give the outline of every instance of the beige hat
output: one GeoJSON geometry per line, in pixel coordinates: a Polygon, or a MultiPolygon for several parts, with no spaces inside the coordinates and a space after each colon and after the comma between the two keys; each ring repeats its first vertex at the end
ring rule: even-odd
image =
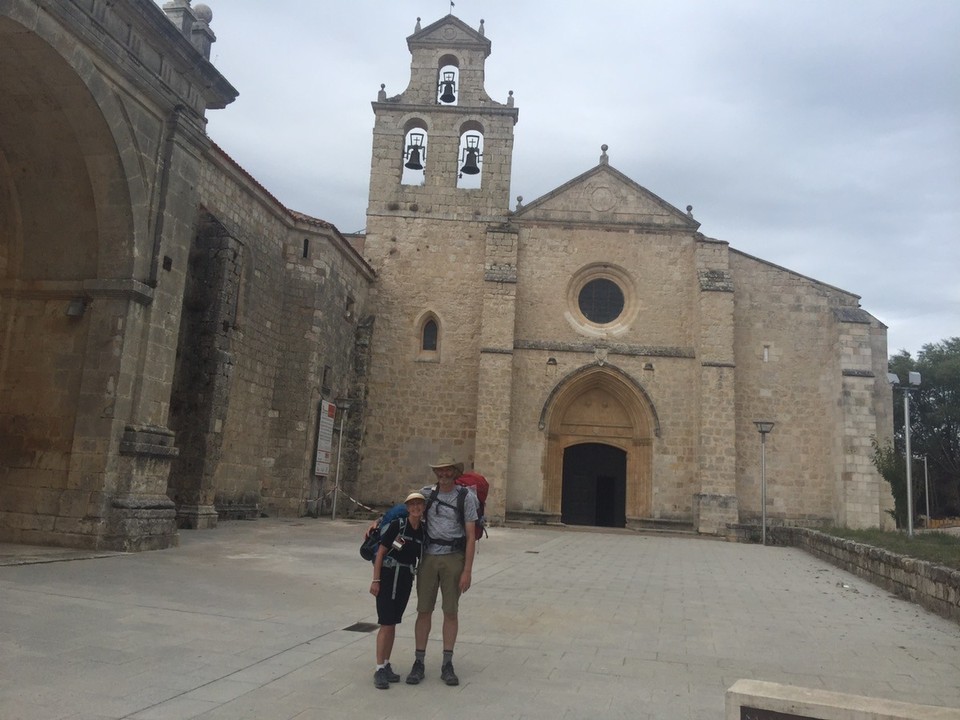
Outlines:
{"type": "Polygon", "coordinates": [[[456,467],[459,463],[451,456],[444,456],[439,459],[434,463],[429,464],[429,468],[436,469],[448,467],[456,467]]]}
{"type": "Polygon", "coordinates": [[[404,504],[411,503],[409,502],[419,500],[421,501],[425,501],[425,496],[418,492],[412,492],[405,498],[404,504]]]}

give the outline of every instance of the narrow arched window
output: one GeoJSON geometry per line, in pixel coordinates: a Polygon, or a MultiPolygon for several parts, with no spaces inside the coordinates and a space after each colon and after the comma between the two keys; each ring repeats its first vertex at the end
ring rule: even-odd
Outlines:
{"type": "Polygon", "coordinates": [[[438,348],[438,327],[435,320],[431,319],[424,324],[422,332],[421,351],[436,352],[438,348]]]}
{"type": "Polygon", "coordinates": [[[423,362],[440,362],[441,333],[440,322],[436,315],[432,312],[428,311],[421,316],[418,322],[418,332],[416,350],[416,360],[423,362]]]}

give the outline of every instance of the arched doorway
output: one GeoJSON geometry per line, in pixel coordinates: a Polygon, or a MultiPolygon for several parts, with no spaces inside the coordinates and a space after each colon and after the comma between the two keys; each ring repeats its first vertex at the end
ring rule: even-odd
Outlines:
{"type": "Polygon", "coordinates": [[[561,513],[561,521],[566,524],[587,525],[606,527],[624,527],[626,523],[626,452],[620,448],[599,443],[583,443],[567,447],[563,454],[563,467],[561,513]]]}
{"type": "Polygon", "coordinates": [[[543,512],[573,524],[619,527],[650,517],[653,477],[653,438],[659,435],[659,422],[652,402],[641,385],[627,373],[614,366],[599,363],[581,369],[569,375],[558,384],[545,404],[541,416],[541,427],[547,434],[543,496],[543,512]]]}

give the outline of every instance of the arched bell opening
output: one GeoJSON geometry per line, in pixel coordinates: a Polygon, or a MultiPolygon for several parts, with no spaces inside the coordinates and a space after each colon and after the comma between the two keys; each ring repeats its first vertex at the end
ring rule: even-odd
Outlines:
{"type": "Polygon", "coordinates": [[[401,183],[405,185],[421,186],[425,184],[426,176],[428,136],[426,123],[420,119],[415,119],[408,122],[405,127],[403,149],[401,183]]]}
{"type": "Polygon", "coordinates": [[[543,499],[543,511],[569,523],[618,527],[649,517],[652,499],[654,438],[659,435],[659,423],[653,403],[642,387],[625,372],[611,365],[591,365],[570,374],[558,384],[545,404],[541,417],[541,426],[547,434],[543,499]]]}
{"type": "Polygon", "coordinates": [[[437,80],[437,103],[441,105],[456,106],[459,101],[459,59],[452,55],[444,55],[439,61],[437,80]]]}
{"type": "Polygon", "coordinates": [[[457,159],[457,187],[461,189],[476,189],[482,187],[483,143],[483,127],[479,123],[471,121],[461,125],[459,147],[457,159]]]}

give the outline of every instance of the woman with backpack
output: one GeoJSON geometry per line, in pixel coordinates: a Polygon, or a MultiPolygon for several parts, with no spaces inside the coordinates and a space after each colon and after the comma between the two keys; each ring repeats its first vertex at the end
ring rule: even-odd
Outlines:
{"type": "Polygon", "coordinates": [[[408,494],[404,502],[407,509],[407,517],[396,518],[380,530],[380,544],[373,565],[373,578],[369,592],[376,597],[376,606],[380,628],[376,640],[376,671],[374,677],[374,686],[379,689],[389,689],[389,683],[400,681],[400,675],[394,672],[390,664],[390,658],[395,638],[396,625],[400,623],[411,593],[417,566],[422,556],[425,536],[423,521],[425,498],[419,491],[408,494]]]}

